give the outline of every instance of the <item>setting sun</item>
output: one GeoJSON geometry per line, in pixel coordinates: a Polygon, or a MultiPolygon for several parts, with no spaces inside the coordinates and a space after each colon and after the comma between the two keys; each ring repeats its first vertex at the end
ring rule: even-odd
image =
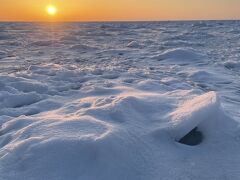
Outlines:
{"type": "Polygon", "coordinates": [[[48,5],[46,9],[47,13],[50,15],[55,15],[57,11],[57,8],[53,5],[48,5]]]}

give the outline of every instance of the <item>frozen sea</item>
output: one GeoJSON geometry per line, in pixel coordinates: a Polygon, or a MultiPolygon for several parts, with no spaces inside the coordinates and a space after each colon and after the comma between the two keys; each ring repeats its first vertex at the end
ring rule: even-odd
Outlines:
{"type": "Polygon", "coordinates": [[[160,180],[186,180],[190,179],[209,180],[239,180],[240,174],[240,21],[190,21],[186,22],[134,22],[82,23],[0,23],[0,180],[160,180]],[[182,138],[196,127],[202,138],[195,146],[181,143],[182,138]]]}

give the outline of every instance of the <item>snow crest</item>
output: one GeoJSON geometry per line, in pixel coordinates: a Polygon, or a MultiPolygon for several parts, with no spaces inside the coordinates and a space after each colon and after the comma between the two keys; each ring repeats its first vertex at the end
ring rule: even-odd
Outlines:
{"type": "Polygon", "coordinates": [[[177,140],[178,140],[200,124],[203,123],[207,123],[210,121],[215,121],[214,116],[215,116],[219,113],[220,109],[220,104],[217,96],[215,92],[210,92],[192,99],[185,102],[178,108],[173,112],[169,114],[173,125],[170,128],[170,134],[177,140]]]}

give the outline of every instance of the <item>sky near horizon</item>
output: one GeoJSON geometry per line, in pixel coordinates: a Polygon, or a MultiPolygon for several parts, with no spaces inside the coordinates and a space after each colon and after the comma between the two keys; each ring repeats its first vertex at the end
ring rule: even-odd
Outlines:
{"type": "Polygon", "coordinates": [[[211,19],[240,19],[240,0],[0,0],[0,21],[120,21],[151,20],[180,20],[211,19]],[[56,15],[50,17],[46,12],[46,6],[49,4],[53,4],[57,9],[56,15]]]}

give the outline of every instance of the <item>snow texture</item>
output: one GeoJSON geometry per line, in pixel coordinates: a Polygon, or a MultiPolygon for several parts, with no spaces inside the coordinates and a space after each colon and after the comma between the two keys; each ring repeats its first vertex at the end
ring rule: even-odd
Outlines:
{"type": "Polygon", "coordinates": [[[240,125],[239,97],[240,80],[239,57],[240,59],[239,39],[240,25],[239,21],[210,21],[200,22],[109,23],[65,23],[60,24],[6,23],[0,23],[0,180],[7,180],[110,180],[185,180],[189,179],[236,180],[240,178],[240,125]],[[196,127],[203,135],[203,141],[194,147],[177,142],[196,127]]]}

